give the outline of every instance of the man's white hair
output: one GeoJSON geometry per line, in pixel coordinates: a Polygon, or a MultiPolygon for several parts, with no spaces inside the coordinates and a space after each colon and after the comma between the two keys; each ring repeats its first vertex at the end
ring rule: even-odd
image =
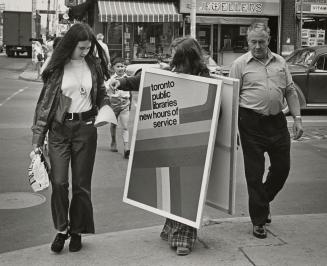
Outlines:
{"type": "Polygon", "coordinates": [[[255,22],[249,26],[247,31],[247,35],[249,35],[250,32],[254,31],[256,32],[261,31],[266,32],[269,37],[270,35],[270,29],[267,24],[266,24],[262,22],[255,22]]]}

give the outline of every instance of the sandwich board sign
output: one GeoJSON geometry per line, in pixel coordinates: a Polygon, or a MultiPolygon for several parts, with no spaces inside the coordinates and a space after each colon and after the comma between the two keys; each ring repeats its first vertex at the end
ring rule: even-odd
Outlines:
{"type": "Polygon", "coordinates": [[[210,206],[233,215],[235,212],[235,201],[236,179],[237,147],[237,134],[239,94],[239,80],[237,79],[221,76],[216,76],[214,77],[222,81],[221,99],[220,116],[219,114],[218,127],[215,142],[214,151],[208,189],[207,192],[206,204],[210,206]]]}
{"type": "Polygon", "coordinates": [[[123,201],[130,204],[168,218],[178,221],[196,228],[200,228],[203,210],[206,199],[206,195],[217,130],[219,127],[218,120],[221,98],[221,80],[171,72],[158,69],[147,69],[142,72],[136,116],[134,123],[130,157],[128,164],[123,201]]]}

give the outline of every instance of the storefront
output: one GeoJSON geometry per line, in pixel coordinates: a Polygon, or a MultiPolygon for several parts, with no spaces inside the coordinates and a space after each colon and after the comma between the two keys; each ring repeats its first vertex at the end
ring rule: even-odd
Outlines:
{"type": "MultiPolygon", "coordinates": [[[[199,41],[206,52],[212,56],[216,60],[219,65],[230,65],[235,59],[248,50],[246,36],[248,26],[256,21],[261,21],[267,24],[271,30],[271,34],[270,49],[275,52],[279,52],[280,34],[280,17],[281,11],[280,4],[280,0],[240,0],[234,1],[203,0],[197,1],[196,14],[197,12],[196,23],[196,37],[199,41]]],[[[180,11],[184,16],[184,25],[183,30],[186,35],[190,33],[190,15],[191,0],[180,0],[180,11]]]]}
{"type": "Polygon", "coordinates": [[[300,36],[301,37],[300,42],[301,46],[303,47],[307,46],[324,45],[326,44],[326,34],[325,34],[327,27],[327,0],[296,0],[296,13],[298,20],[298,27],[301,31],[300,36]],[[301,29],[300,21],[302,21],[302,27],[301,29]],[[302,3],[302,9],[301,6],[301,1],[302,3]]]}
{"type": "Polygon", "coordinates": [[[175,37],[179,36],[179,32],[182,28],[182,15],[178,14],[173,1],[98,1],[96,13],[98,16],[98,22],[96,22],[94,27],[96,32],[102,32],[105,36],[105,41],[108,45],[111,57],[120,56],[131,62],[139,62],[155,60],[158,58],[168,58],[170,53],[169,48],[170,43],[175,37]]]}

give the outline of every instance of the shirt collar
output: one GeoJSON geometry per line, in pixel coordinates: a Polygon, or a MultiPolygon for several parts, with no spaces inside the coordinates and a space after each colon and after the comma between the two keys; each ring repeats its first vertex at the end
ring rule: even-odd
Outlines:
{"type": "MultiPolygon", "coordinates": [[[[252,60],[258,60],[256,59],[255,59],[251,52],[252,51],[249,51],[247,56],[246,59],[246,63],[248,63],[252,60]]],[[[267,63],[269,62],[274,58],[276,57],[274,55],[269,48],[268,49],[268,58],[267,63]]]]}

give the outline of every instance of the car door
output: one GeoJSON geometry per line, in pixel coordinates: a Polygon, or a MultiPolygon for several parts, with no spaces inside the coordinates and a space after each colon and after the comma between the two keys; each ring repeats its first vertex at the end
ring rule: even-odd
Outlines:
{"type": "Polygon", "coordinates": [[[315,69],[309,72],[308,75],[308,90],[307,105],[327,104],[327,54],[320,54],[315,64],[315,69]]]}

